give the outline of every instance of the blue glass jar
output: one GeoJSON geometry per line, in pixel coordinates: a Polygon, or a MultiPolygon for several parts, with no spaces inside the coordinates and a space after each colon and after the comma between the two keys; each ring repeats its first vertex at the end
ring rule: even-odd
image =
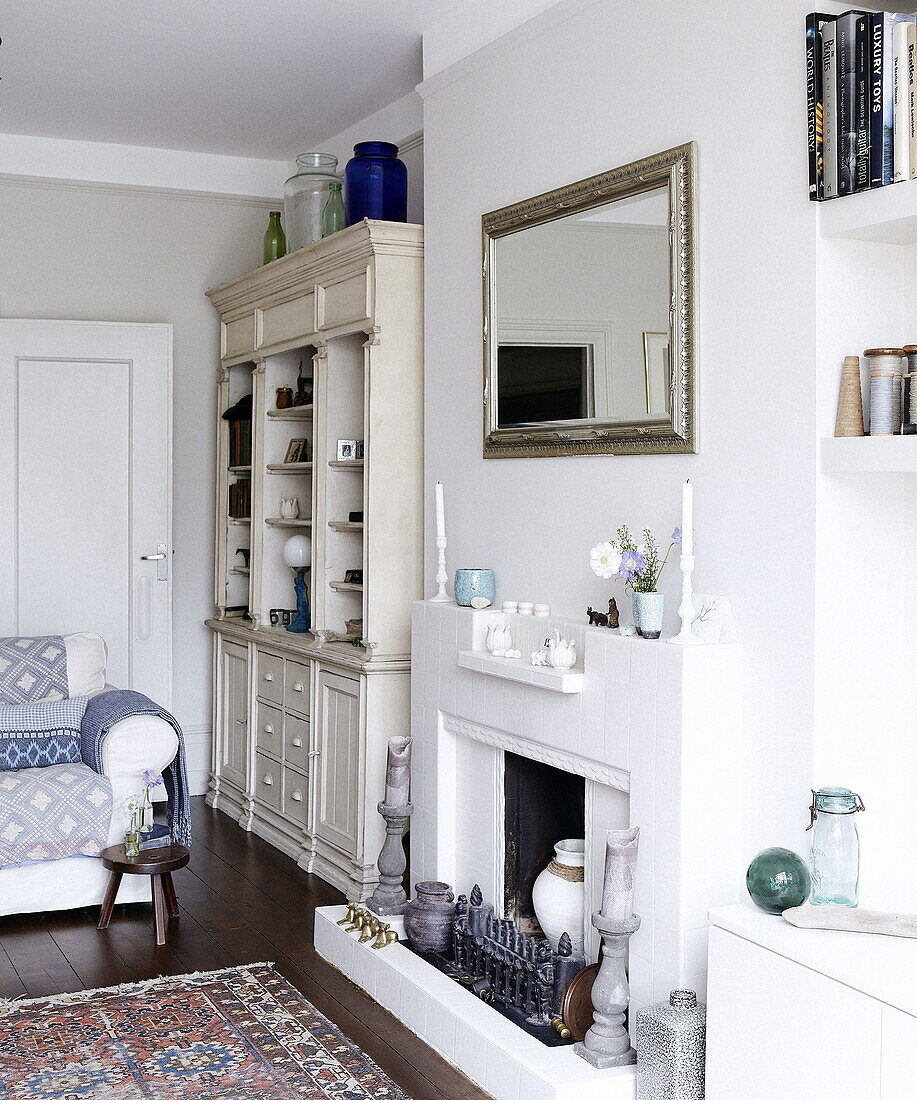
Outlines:
{"type": "Polygon", "coordinates": [[[407,168],[398,158],[398,147],[392,143],[377,141],[360,142],[354,146],[354,156],[345,167],[345,218],[347,227],[367,218],[405,222],[407,218],[407,168]]]}
{"type": "Polygon", "coordinates": [[[811,905],[834,905],[856,907],[858,903],[859,859],[859,841],[855,815],[866,808],[859,796],[845,787],[824,787],[817,791],[812,790],[813,800],[810,807],[812,836],[811,853],[813,886],[810,901],[811,905]]]}
{"type": "Polygon", "coordinates": [[[495,596],[495,578],[494,573],[491,569],[475,568],[473,569],[458,569],[455,574],[453,587],[455,600],[458,605],[467,607],[472,606],[472,599],[479,598],[486,600],[488,605],[493,603],[495,596]]]}

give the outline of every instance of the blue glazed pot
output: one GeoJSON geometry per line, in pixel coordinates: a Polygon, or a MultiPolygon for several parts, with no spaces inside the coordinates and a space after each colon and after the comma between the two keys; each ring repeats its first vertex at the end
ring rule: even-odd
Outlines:
{"type": "Polygon", "coordinates": [[[360,142],[354,146],[354,156],[345,167],[345,220],[348,227],[366,218],[405,222],[407,218],[407,169],[397,156],[399,147],[390,143],[378,141],[360,142]]]}
{"type": "Polygon", "coordinates": [[[456,603],[462,606],[471,606],[472,599],[479,597],[486,598],[492,605],[495,595],[495,581],[494,572],[489,569],[460,569],[456,571],[454,582],[454,594],[456,603]]]}
{"type": "Polygon", "coordinates": [[[634,621],[638,634],[642,637],[650,639],[656,639],[660,637],[663,625],[664,603],[664,595],[658,592],[648,593],[634,592],[633,597],[633,611],[634,621]]]}

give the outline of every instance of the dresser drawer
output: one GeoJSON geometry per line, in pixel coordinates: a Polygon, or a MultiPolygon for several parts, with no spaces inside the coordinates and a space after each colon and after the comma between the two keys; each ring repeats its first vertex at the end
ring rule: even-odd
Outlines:
{"type": "Polygon", "coordinates": [[[301,297],[257,312],[258,322],[256,327],[257,347],[268,346],[304,336],[314,331],[314,293],[309,293],[301,297]]]}
{"type": "Polygon", "coordinates": [[[258,650],[257,660],[256,689],[257,696],[282,705],[284,697],[284,665],[283,658],[258,650]]]}
{"type": "Polygon", "coordinates": [[[283,740],[282,736],[283,724],[283,712],[279,709],[259,701],[257,705],[257,722],[255,734],[256,750],[271,755],[279,760],[282,756],[283,740]]]}
{"type": "Polygon", "coordinates": [[[317,320],[319,329],[331,328],[367,318],[372,314],[371,294],[372,290],[371,277],[368,269],[343,280],[317,288],[318,301],[317,320]]]}
{"type": "Polygon", "coordinates": [[[289,818],[304,826],[307,824],[308,806],[308,778],[289,768],[283,768],[284,784],[283,813],[289,818]]]}
{"type": "Polygon", "coordinates": [[[243,354],[250,353],[254,350],[255,338],[255,317],[253,313],[223,324],[222,329],[222,358],[229,358],[243,354]]]}
{"type": "Polygon", "coordinates": [[[287,713],[285,720],[284,735],[284,763],[306,772],[308,768],[310,743],[310,725],[308,721],[298,717],[291,713],[287,713]]]}
{"type": "Polygon", "coordinates": [[[286,686],[284,696],[284,706],[307,716],[310,712],[310,690],[311,670],[309,665],[286,660],[286,686]]]}
{"type": "Polygon", "coordinates": [[[282,768],[280,764],[256,751],[255,760],[255,787],[254,794],[255,798],[279,812],[282,804],[282,768]]]}

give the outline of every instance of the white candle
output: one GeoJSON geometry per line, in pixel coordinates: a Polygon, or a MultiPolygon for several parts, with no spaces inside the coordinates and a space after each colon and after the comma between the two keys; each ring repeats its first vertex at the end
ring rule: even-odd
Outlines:
{"type": "Polygon", "coordinates": [[[437,480],[435,488],[436,520],[436,534],[437,538],[445,538],[444,504],[443,493],[443,486],[441,482],[437,480]]]}
{"type": "Polygon", "coordinates": [[[605,872],[603,887],[602,915],[607,918],[618,921],[630,920],[633,912],[633,899],[639,838],[639,826],[625,830],[612,830],[607,833],[605,872]]]}
{"type": "Polygon", "coordinates": [[[685,483],[683,489],[682,514],[682,533],[681,553],[683,557],[693,557],[693,487],[689,478],[685,483]]]}

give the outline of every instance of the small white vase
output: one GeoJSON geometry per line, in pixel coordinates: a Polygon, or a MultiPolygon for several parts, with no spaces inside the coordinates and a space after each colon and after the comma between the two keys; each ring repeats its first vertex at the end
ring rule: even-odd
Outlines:
{"type": "Polygon", "coordinates": [[[536,917],[553,950],[557,950],[561,935],[565,932],[569,935],[575,956],[584,952],[584,895],[583,872],[585,857],[585,844],[583,839],[564,839],[554,846],[555,857],[539,875],[533,886],[532,896],[536,917]]]}

